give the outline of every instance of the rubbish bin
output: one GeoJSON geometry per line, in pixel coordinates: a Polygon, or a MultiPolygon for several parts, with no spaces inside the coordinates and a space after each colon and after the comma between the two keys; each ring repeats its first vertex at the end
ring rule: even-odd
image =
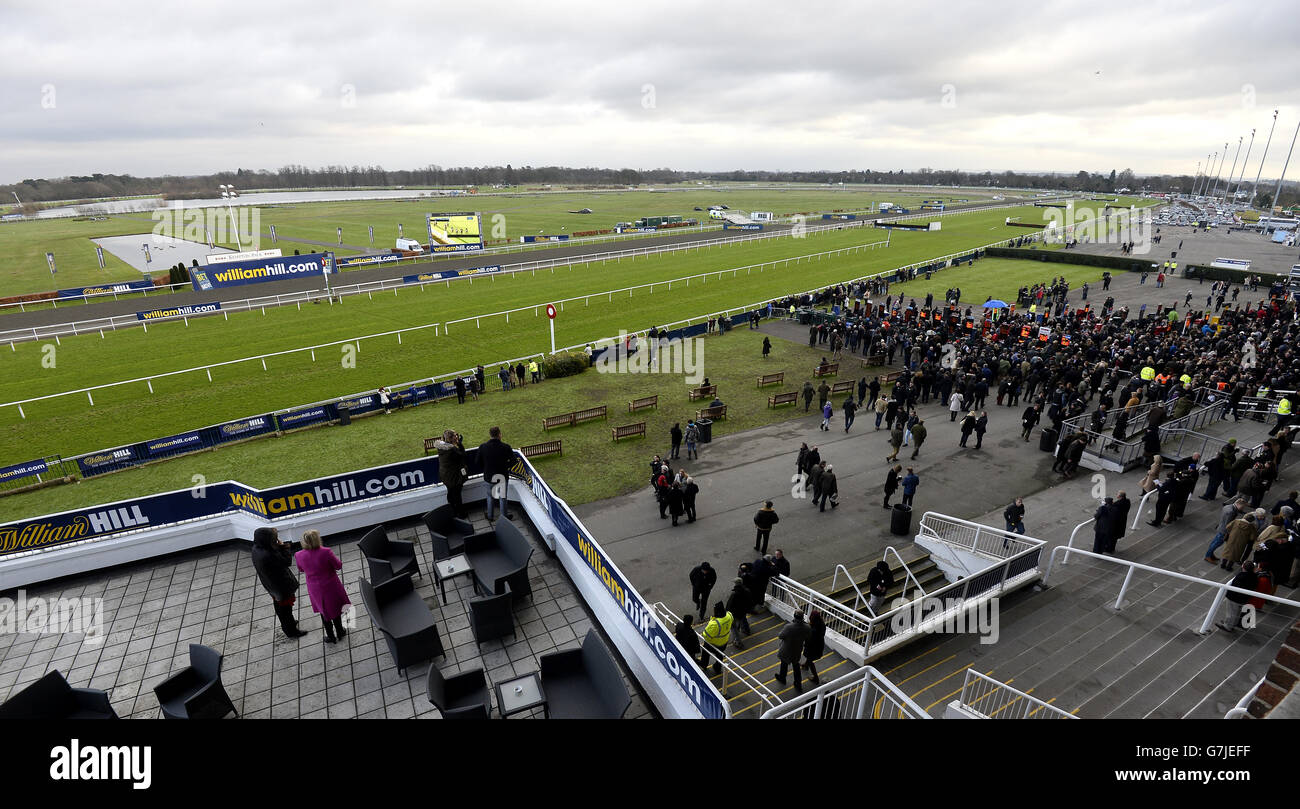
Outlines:
{"type": "Polygon", "coordinates": [[[902,536],[911,535],[911,518],[912,508],[908,505],[899,503],[893,505],[891,515],[891,524],[890,529],[892,534],[902,536]]]}
{"type": "Polygon", "coordinates": [[[338,420],[339,426],[346,426],[350,424],[350,408],[345,405],[339,405],[337,408],[338,420]]]}
{"type": "Polygon", "coordinates": [[[1047,427],[1041,430],[1039,446],[1040,450],[1047,452],[1054,452],[1057,442],[1059,434],[1055,428],[1047,427]]]}
{"type": "Polygon", "coordinates": [[[699,429],[700,437],[700,443],[707,444],[711,442],[711,431],[712,419],[702,418],[696,421],[696,424],[699,429]]]}

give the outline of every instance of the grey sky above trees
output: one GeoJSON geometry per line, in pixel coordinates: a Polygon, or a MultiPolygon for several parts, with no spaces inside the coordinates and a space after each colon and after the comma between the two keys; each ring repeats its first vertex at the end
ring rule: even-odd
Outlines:
{"type": "Polygon", "coordinates": [[[5,68],[0,87],[0,182],[90,173],[197,174],[223,169],[336,164],[386,166],[553,165],[683,169],[949,169],[1106,172],[1127,166],[1139,173],[1186,174],[1215,150],[1257,129],[1252,175],[1275,108],[1282,110],[1265,174],[1276,176],[1300,112],[1298,14],[1294,3],[1270,0],[1248,4],[942,3],[574,3],[498,1],[489,5],[290,2],[193,4],[3,1],[0,42],[5,68]]]}

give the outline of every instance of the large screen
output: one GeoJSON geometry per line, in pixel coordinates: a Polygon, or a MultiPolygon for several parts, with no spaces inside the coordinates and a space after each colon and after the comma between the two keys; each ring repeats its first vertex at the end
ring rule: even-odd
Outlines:
{"type": "Polygon", "coordinates": [[[483,246],[480,217],[479,213],[431,213],[428,217],[428,228],[430,243],[430,253],[482,250],[483,246]]]}

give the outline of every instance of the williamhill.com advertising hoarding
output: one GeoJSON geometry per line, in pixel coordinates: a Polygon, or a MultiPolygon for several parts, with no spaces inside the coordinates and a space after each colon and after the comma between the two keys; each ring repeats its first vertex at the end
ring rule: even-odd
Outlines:
{"type": "Polygon", "coordinates": [[[263,282],[285,280],[333,272],[333,253],[316,253],[296,256],[286,256],[225,263],[190,270],[193,288],[202,291],[263,282]]]}

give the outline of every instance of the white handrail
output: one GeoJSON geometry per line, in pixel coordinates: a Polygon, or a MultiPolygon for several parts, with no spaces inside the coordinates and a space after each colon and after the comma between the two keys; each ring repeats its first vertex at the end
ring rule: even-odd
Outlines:
{"type": "MultiPolygon", "coordinates": [[[[725,698],[727,687],[727,675],[731,674],[741,683],[754,692],[769,708],[780,705],[782,701],[768,686],[749,673],[745,668],[734,660],[721,649],[708,643],[701,631],[693,628],[700,641],[702,649],[707,649],[707,654],[715,659],[721,658],[721,667],[723,671],[723,681],[719,693],[725,698]]],[[[674,626],[682,620],[661,602],[657,602],[652,606],[665,626],[674,626]]],[[[699,669],[707,676],[706,666],[702,665],[699,669]]],[[[734,631],[739,631],[739,626],[733,626],[734,631]]],[[[707,624],[707,620],[701,620],[700,624],[707,624]]]]}
{"type": "MultiPolygon", "coordinates": [[[[901,556],[893,546],[890,545],[885,548],[883,555],[886,558],[891,552],[903,567],[906,574],[905,580],[910,579],[917,590],[922,596],[926,596],[926,591],[920,584],[910,569],[908,565],[901,557],[901,556]]],[[[906,597],[906,590],[905,586],[901,597],[906,597]]]]}
{"type": "Polygon", "coordinates": [[[837,591],[838,574],[843,571],[856,595],[853,608],[854,610],[858,609],[859,605],[865,605],[869,614],[874,618],[874,611],[871,610],[869,603],[843,564],[836,563],[831,590],[833,592],[837,591]]]}
{"type": "Polygon", "coordinates": [[[1249,706],[1255,696],[1266,680],[1267,676],[1260,679],[1242,698],[1236,705],[1225,714],[1224,719],[1239,719],[1244,718],[1249,715],[1249,706]]]}
{"type": "Polygon", "coordinates": [[[1067,549],[1063,546],[1057,546],[1051,553],[1047,569],[1044,573],[1042,583],[1045,588],[1048,584],[1059,551],[1065,551],[1123,566],[1128,569],[1115,604],[1115,610],[1122,609],[1123,598],[1131,581],[1134,572],[1140,570],[1207,587],[1217,592],[1199,632],[1203,634],[1207,634],[1223,598],[1228,591],[1300,609],[1300,602],[1261,592],[1239,588],[1226,583],[1219,583],[1209,580],[1110,556],[1077,549],[1067,549]]]}
{"type": "Polygon", "coordinates": [[[1069,550],[1073,550],[1073,544],[1076,534],[1085,526],[1095,522],[1095,518],[1089,518],[1089,519],[1075,526],[1065,547],[1068,549],[1062,560],[1062,566],[1068,565],[1069,550]]]}
{"type": "Polygon", "coordinates": [[[1141,516],[1149,498],[1154,494],[1159,493],[1157,488],[1144,493],[1135,512],[1133,521],[1130,530],[1137,529],[1141,516]]]}

